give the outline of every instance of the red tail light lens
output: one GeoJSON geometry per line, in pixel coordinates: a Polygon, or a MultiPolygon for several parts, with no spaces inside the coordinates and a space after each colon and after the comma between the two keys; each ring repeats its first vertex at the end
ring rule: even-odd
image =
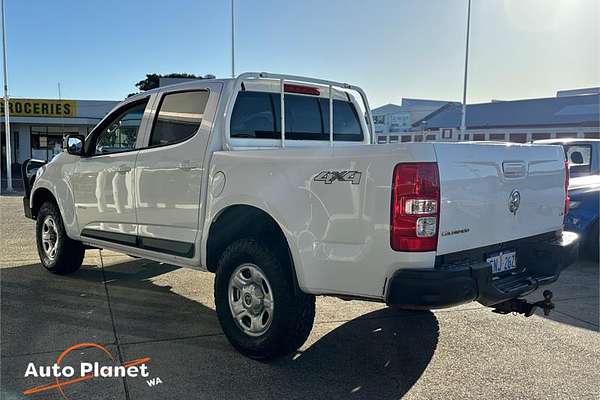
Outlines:
{"type": "Polygon", "coordinates": [[[568,190],[569,188],[569,180],[570,178],[569,165],[567,160],[565,160],[565,194],[564,215],[564,221],[566,221],[566,218],[569,211],[570,205],[570,199],[568,190]]]}
{"type": "Polygon", "coordinates": [[[390,243],[393,250],[400,251],[410,251],[414,252],[435,251],[437,248],[440,201],[439,176],[437,163],[403,163],[395,166],[392,185],[390,236],[390,243]]]}
{"type": "Polygon", "coordinates": [[[314,95],[319,96],[320,92],[318,88],[307,86],[291,84],[284,84],[284,91],[286,92],[303,94],[310,95],[314,95]]]}

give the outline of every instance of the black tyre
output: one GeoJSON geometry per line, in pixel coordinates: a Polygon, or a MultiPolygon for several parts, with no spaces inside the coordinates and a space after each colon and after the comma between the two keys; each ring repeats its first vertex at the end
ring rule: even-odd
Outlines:
{"type": "Polygon", "coordinates": [[[315,314],[315,296],[296,292],[291,277],[289,262],[265,245],[253,239],[241,239],[231,244],[223,253],[218,264],[214,287],[216,310],[221,326],[230,343],[243,354],[253,359],[266,360],[290,354],[299,348],[306,340],[312,328],[315,314]]]}
{"type": "Polygon", "coordinates": [[[82,264],[85,252],[84,246],[80,242],[70,239],[66,234],[60,212],[57,206],[52,202],[45,202],[40,208],[38,212],[36,226],[36,237],[38,253],[42,264],[48,271],[58,274],[68,274],[74,272],[79,269],[82,264]]]}

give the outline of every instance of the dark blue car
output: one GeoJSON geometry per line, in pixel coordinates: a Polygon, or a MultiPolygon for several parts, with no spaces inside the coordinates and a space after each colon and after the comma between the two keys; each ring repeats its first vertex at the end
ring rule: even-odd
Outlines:
{"type": "Polygon", "coordinates": [[[599,220],[600,198],[600,139],[551,139],[534,142],[541,144],[553,144],[562,145],[565,150],[565,155],[569,163],[569,169],[571,177],[569,187],[570,207],[565,226],[567,230],[579,233],[582,238],[582,250],[584,254],[595,260],[599,259],[599,220]]]}
{"type": "Polygon", "coordinates": [[[582,249],[585,255],[589,256],[593,259],[598,260],[599,254],[599,227],[600,181],[600,175],[591,175],[576,178],[572,178],[569,186],[570,208],[565,225],[567,230],[574,231],[582,235],[582,249]]]}

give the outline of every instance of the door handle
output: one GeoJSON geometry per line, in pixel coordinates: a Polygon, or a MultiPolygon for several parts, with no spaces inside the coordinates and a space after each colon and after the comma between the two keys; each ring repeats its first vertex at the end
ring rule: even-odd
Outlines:
{"type": "Polygon", "coordinates": [[[131,171],[131,167],[130,167],[126,165],[122,165],[118,167],[117,167],[115,171],[118,173],[125,173],[131,171]]]}
{"type": "Polygon", "coordinates": [[[506,178],[517,178],[525,176],[527,172],[526,166],[525,162],[519,161],[513,162],[503,162],[502,165],[503,173],[506,178]]]}

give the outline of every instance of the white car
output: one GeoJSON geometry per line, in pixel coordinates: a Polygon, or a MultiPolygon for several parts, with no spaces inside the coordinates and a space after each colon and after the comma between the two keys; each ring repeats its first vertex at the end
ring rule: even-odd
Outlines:
{"type": "Polygon", "coordinates": [[[215,303],[221,326],[232,345],[251,358],[268,359],[293,352],[303,344],[313,326],[316,294],[382,302],[402,308],[433,309],[477,301],[502,313],[514,311],[531,314],[536,305],[548,311],[552,306],[548,292],[545,301],[532,304],[517,298],[557,279],[560,272],[576,256],[576,235],[563,231],[568,179],[563,150],[558,146],[493,143],[405,143],[382,146],[372,144],[372,122],[365,93],[357,86],[309,78],[263,73],[245,73],[236,79],[202,80],[150,90],[127,99],[106,116],[86,138],[70,135],[66,151],[38,170],[33,186],[25,191],[24,206],[26,215],[37,220],[37,247],[44,268],[63,275],[79,269],[87,247],[109,249],[157,261],[215,272],[215,303]]]}

